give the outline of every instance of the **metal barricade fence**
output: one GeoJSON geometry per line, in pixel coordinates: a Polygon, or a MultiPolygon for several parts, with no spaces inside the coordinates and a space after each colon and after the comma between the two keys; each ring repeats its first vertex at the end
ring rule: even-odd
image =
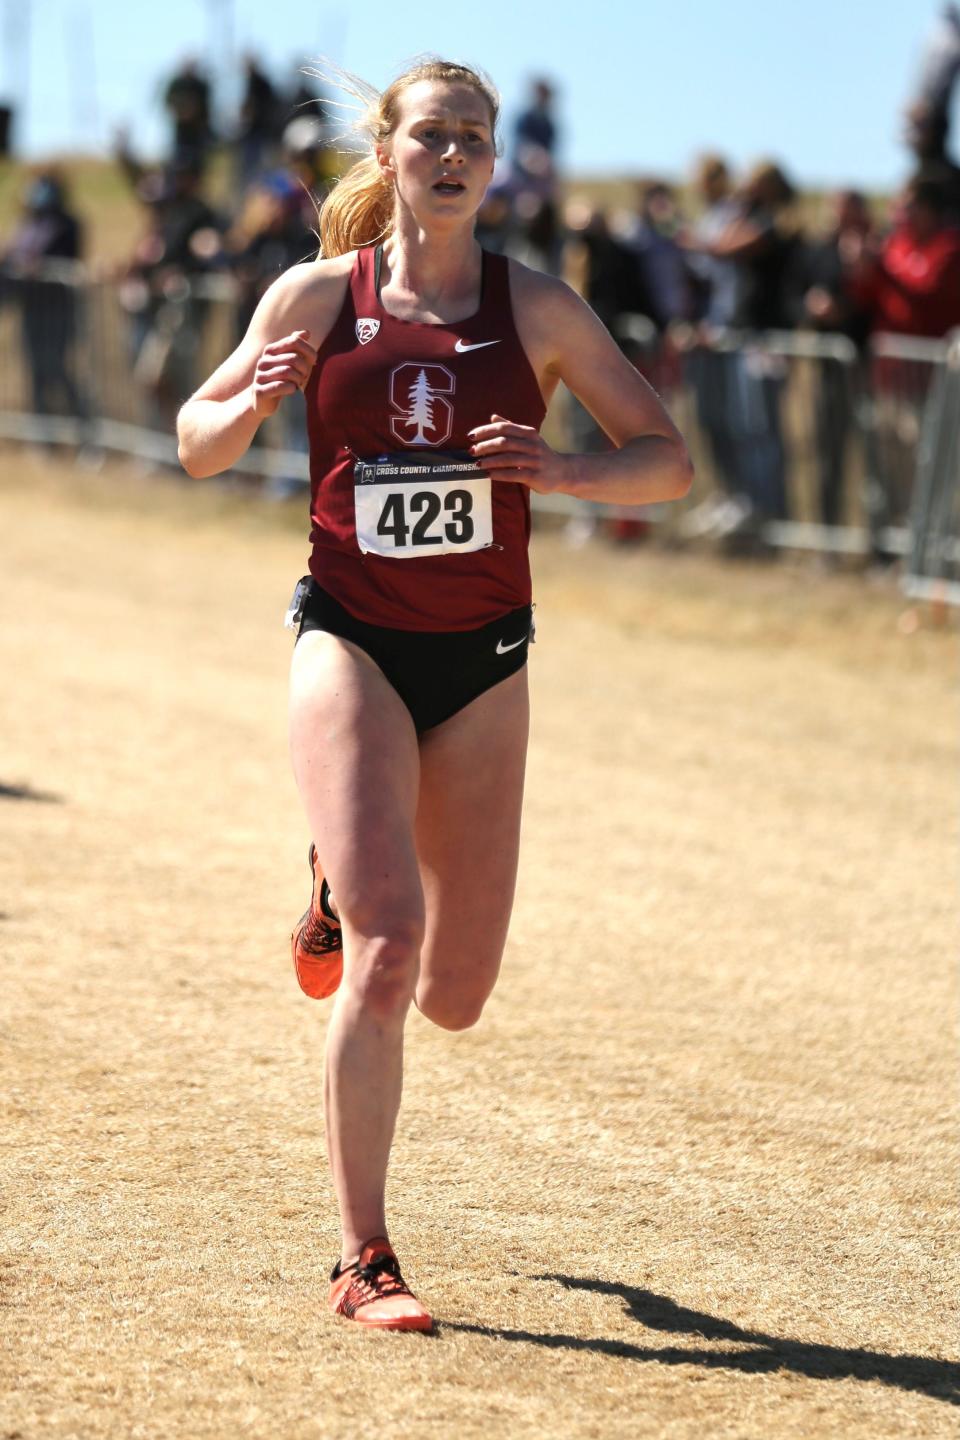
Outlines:
{"type": "MultiPolygon", "coordinates": [[[[729,549],[749,553],[762,546],[861,557],[884,565],[912,554],[915,485],[950,343],[880,334],[861,352],[846,336],[798,331],[753,333],[716,330],[709,334],[682,328],[664,340],[644,317],[624,316],[617,334],[632,361],[659,393],[688,443],[698,473],[694,490],[686,504],[625,509],[585,504],[565,497],[534,497],[535,507],[597,519],[641,516],[658,524],[673,543],[723,540],[729,549]]],[[[931,459],[927,489],[936,488],[937,501],[927,506],[932,534],[948,516],[958,477],[942,473],[950,455],[942,439],[931,459]]],[[[609,445],[596,429],[584,432],[580,408],[566,402],[576,423],[554,427],[557,440],[575,450],[609,445]]],[[[946,392],[940,408],[950,414],[946,392]]]]}
{"type": "MultiPolygon", "coordinates": [[[[622,316],[616,332],[621,346],[662,396],[690,446],[699,478],[687,504],[625,509],[591,505],[590,516],[643,515],[678,542],[723,535],[771,546],[871,557],[881,563],[906,556],[906,579],[919,595],[930,587],[960,604],[960,339],[940,341],[876,335],[864,354],[843,336],[796,332],[681,332],[665,341],[644,316],[622,316]]],[[[49,262],[31,274],[0,273],[0,437],[119,451],[156,463],[176,465],[176,409],[238,340],[238,290],[231,275],[170,273],[153,281],[92,279],[74,262],[49,262]]],[[[305,411],[297,395],[260,429],[256,444],[232,469],[294,490],[308,480],[305,411]]],[[[550,438],[573,449],[601,448],[609,443],[569,397],[552,407],[550,438]]],[[[582,515],[583,504],[564,496],[533,496],[536,509],[582,515]]]]}
{"type": "MultiPolygon", "coordinates": [[[[230,275],[213,273],[189,276],[174,271],[150,285],[141,279],[108,280],[88,277],[81,265],[47,261],[31,275],[0,272],[0,437],[40,444],[61,443],[134,455],[149,463],[177,466],[175,423],[178,407],[237,343],[238,288],[230,275]]],[[[305,414],[301,396],[260,427],[255,445],[232,468],[240,474],[304,485],[308,477],[305,414]]]]}
{"type": "Polygon", "coordinates": [[[682,417],[681,427],[696,455],[699,483],[691,506],[677,521],[681,538],[736,535],[770,545],[840,551],[860,549],[855,536],[862,519],[850,505],[857,488],[850,483],[858,462],[853,441],[861,411],[863,377],[856,349],[846,337],[798,332],[748,333],[728,331],[701,337],[684,352],[680,391],[673,404],[682,417]]]}
{"type": "Polygon", "coordinates": [[[914,554],[921,517],[928,533],[925,553],[950,554],[957,537],[957,436],[948,423],[956,418],[958,382],[947,358],[957,354],[956,342],[876,334],[863,352],[844,336],[797,331],[756,334],[725,331],[691,341],[680,333],[677,368],[658,367],[668,382],[661,394],[692,450],[698,477],[694,493],[684,508],[670,507],[665,522],[680,540],[739,536],[768,546],[861,556],[882,564],[914,554]]]}
{"type": "Polygon", "coordinates": [[[944,601],[960,606],[960,335],[956,335],[936,369],[923,410],[914,483],[912,487],[909,548],[904,581],[906,592],[918,598],[944,601]]]}

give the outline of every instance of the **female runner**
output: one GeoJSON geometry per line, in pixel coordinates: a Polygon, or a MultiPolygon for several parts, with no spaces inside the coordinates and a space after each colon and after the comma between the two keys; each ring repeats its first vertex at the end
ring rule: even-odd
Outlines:
{"type": "Polygon", "coordinates": [[[336,992],[326,1042],[325,1118],[329,1156],[341,1218],[342,1250],[331,1279],[330,1308],[368,1327],[430,1329],[432,1318],[405,1285],[386,1235],[385,1178],[401,1093],[404,1021],[411,1001],[434,1023],[453,1032],[475,1024],[497,978],[514,895],[528,722],[526,658],[532,628],[528,544],[530,489],[619,504],[641,504],[681,497],[690,487],[691,467],[683,442],[661,405],[587,306],[564,283],[479,249],[473,223],[493,171],[499,101],[480,73],[459,64],[428,60],[405,73],[384,92],[370,116],[373,150],[340,180],[321,213],[322,260],[286,271],[264,296],[239,347],[183,407],[178,424],[181,462],[195,478],[223,472],[248,448],[262,420],[299,387],[306,392],[310,432],[312,555],[291,672],[290,727],[293,767],[312,835],[312,904],[292,935],[300,986],[317,998],[336,992]],[[556,454],[539,435],[547,400],[563,379],[615,444],[609,454],[556,454]]]}

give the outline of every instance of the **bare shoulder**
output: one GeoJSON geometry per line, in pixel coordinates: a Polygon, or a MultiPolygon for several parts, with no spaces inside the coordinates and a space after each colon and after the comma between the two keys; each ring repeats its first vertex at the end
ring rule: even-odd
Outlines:
{"type": "Polygon", "coordinates": [[[250,327],[258,340],[278,338],[295,329],[308,330],[314,345],[319,345],[329,332],[341,308],[355,262],[355,251],[341,256],[293,266],[278,277],[262,297],[250,327]]]}
{"type": "Polygon", "coordinates": [[[260,355],[266,346],[290,336],[296,331],[303,332],[307,342],[316,351],[321,346],[335,323],[342,306],[355,260],[355,253],[330,259],[296,265],[279,276],[261,297],[242,341],[195,393],[193,399],[224,400],[237,394],[252,382],[260,355]]]}
{"type": "Polygon", "coordinates": [[[563,321],[582,311],[590,310],[571,287],[560,278],[538,271],[510,258],[509,268],[511,299],[516,318],[521,325],[548,326],[563,321]]]}
{"type": "Polygon", "coordinates": [[[564,280],[532,269],[510,259],[510,291],[514,320],[520,340],[545,393],[549,392],[558,377],[566,378],[567,359],[586,352],[616,350],[614,343],[592,310],[564,280]]]}

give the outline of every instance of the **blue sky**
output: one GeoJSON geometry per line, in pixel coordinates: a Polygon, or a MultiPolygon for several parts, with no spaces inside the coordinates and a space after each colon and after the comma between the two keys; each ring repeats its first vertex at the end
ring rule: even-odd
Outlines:
{"type": "Polygon", "coordinates": [[[228,100],[231,55],[255,47],[276,74],[287,76],[298,61],[324,53],[382,87],[407,58],[427,50],[477,62],[489,71],[503,94],[507,119],[518,110],[530,75],[546,72],[559,86],[565,169],[574,173],[683,173],[698,150],[719,148],[738,166],[771,154],[803,185],[848,183],[886,190],[901,182],[908,163],[899,142],[899,112],[910,88],[924,37],[940,8],[939,0],[812,0],[788,5],[766,0],[577,0],[523,4],[521,0],[486,0],[474,6],[418,7],[382,0],[314,6],[297,0],[203,0],[0,0],[0,94],[25,109],[17,149],[30,155],[106,148],[114,126],[125,121],[138,145],[157,150],[164,134],[159,98],[163,78],[183,55],[192,51],[213,69],[228,100]]]}

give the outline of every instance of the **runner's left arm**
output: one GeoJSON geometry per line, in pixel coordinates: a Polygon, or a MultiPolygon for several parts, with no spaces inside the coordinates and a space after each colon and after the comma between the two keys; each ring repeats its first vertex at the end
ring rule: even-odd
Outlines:
{"type": "Polygon", "coordinates": [[[606,503],[639,505],[681,498],[690,488],[693,470],[684,442],[655,392],[626,358],[592,310],[564,283],[526,271],[518,307],[521,333],[530,361],[547,390],[561,379],[596,420],[616,448],[600,454],[562,454],[553,450],[536,430],[497,414],[471,432],[472,453],[493,478],[522,483],[541,493],[562,493],[606,503]]]}

